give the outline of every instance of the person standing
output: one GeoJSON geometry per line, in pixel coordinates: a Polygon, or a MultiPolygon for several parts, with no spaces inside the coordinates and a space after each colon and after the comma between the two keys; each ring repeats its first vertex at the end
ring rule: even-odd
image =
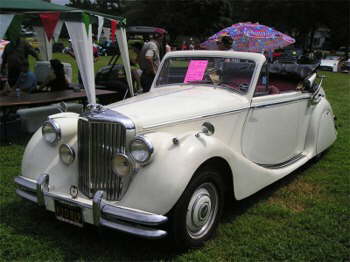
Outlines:
{"type": "Polygon", "coordinates": [[[1,66],[1,73],[4,73],[6,65],[7,66],[8,78],[8,82],[11,87],[15,85],[21,73],[21,65],[28,62],[28,56],[30,55],[36,58],[36,60],[40,60],[39,59],[38,55],[32,47],[28,42],[20,38],[19,37],[16,41],[12,41],[6,46],[2,56],[3,62],[1,66]]]}
{"type": "Polygon", "coordinates": [[[153,38],[149,41],[144,43],[139,56],[139,64],[142,71],[141,79],[141,83],[143,90],[144,93],[149,91],[159,66],[160,62],[159,46],[163,38],[163,34],[156,33],[153,38]]]}

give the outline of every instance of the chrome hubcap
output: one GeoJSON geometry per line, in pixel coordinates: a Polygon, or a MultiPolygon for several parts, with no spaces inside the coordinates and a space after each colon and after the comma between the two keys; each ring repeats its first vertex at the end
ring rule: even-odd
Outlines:
{"type": "Polygon", "coordinates": [[[187,231],[191,237],[197,239],[203,237],[211,228],[215,220],[217,214],[218,208],[218,195],[216,187],[213,183],[204,183],[196,189],[191,198],[187,210],[186,219],[186,223],[187,231]]]}

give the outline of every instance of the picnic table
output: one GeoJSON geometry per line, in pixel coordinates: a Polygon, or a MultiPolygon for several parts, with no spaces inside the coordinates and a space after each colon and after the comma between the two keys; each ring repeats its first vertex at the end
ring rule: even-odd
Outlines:
{"type": "MultiPolygon", "coordinates": [[[[22,93],[17,97],[15,93],[11,93],[8,95],[4,95],[0,96],[0,108],[3,113],[1,117],[1,124],[3,128],[4,140],[7,141],[7,125],[8,117],[12,109],[16,109],[22,107],[30,107],[55,103],[65,101],[79,100],[86,104],[86,100],[87,96],[84,89],[77,90],[79,91],[73,90],[55,91],[51,92],[29,93],[22,93]]],[[[103,96],[114,95],[118,92],[108,90],[96,89],[96,96],[99,97],[103,96]]]]}
{"type": "MultiPolygon", "coordinates": [[[[34,106],[47,104],[64,101],[79,100],[85,100],[87,96],[85,90],[81,89],[80,91],[71,90],[57,91],[50,92],[30,93],[31,94],[22,93],[17,97],[15,93],[11,93],[5,96],[0,96],[0,108],[2,109],[11,107],[30,106],[34,106]]],[[[118,92],[115,91],[96,89],[96,97],[107,95],[113,95],[118,92]]]]}

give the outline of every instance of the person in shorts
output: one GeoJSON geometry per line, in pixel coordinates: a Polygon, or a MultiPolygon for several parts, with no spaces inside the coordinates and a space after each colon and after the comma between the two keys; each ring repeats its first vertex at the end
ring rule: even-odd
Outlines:
{"type": "Polygon", "coordinates": [[[139,59],[139,64],[142,71],[141,79],[141,83],[144,93],[149,91],[159,66],[160,62],[160,56],[159,47],[164,35],[160,33],[155,33],[153,37],[149,42],[145,42],[140,52],[139,59]]]}

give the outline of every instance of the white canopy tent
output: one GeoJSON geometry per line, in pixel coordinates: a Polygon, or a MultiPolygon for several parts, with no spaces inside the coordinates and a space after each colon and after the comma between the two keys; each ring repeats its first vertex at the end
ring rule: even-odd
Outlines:
{"type": "MultiPolygon", "coordinates": [[[[117,21],[118,27],[116,31],[116,37],[120,51],[128,83],[131,96],[134,95],[133,90],[129,57],[125,26],[126,26],[125,19],[86,10],[82,10],[53,4],[37,0],[12,0],[0,3],[0,21],[9,20],[9,15],[29,15],[34,21],[34,28],[42,42],[42,47],[43,59],[49,60],[52,56],[52,45],[53,39],[49,40],[43,27],[42,23],[40,23],[39,14],[43,13],[47,14],[60,12],[59,20],[54,31],[54,39],[59,34],[57,26],[62,27],[63,21],[68,30],[76,60],[81,76],[84,87],[86,91],[89,103],[96,104],[94,71],[93,56],[93,49],[91,23],[99,23],[99,31],[103,23],[107,24],[111,21],[117,21]]],[[[10,23],[1,23],[0,28],[0,32],[6,31],[10,23]]]]}

